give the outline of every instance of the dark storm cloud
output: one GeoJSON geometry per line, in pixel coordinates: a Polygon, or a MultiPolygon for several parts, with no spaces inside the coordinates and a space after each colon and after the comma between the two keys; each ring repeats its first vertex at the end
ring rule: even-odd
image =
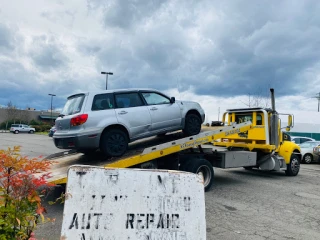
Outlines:
{"type": "Polygon", "coordinates": [[[63,46],[51,38],[47,38],[46,36],[40,36],[42,37],[37,37],[33,39],[33,46],[31,50],[30,51],[30,56],[35,64],[36,66],[40,68],[40,70],[45,71],[57,69],[68,66],[67,65],[69,60],[65,53],[63,51],[63,46]]]}
{"type": "MultiPolygon", "coordinates": [[[[59,78],[48,77],[44,80],[44,75],[27,69],[20,63],[14,61],[0,60],[0,81],[1,85],[0,104],[5,105],[10,101],[19,108],[23,109],[27,106],[41,110],[49,109],[50,103],[50,98],[49,93],[57,94],[54,98],[54,107],[59,109],[63,107],[67,97],[73,93],[84,91],[88,91],[89,87],[84,76],[74,75],[67,73],[63,73],[59,74],[59,78]]],[[[90,79],[90,86],[95,83],[94,79],[90,79]]]]}
{"type": "Polygon", "coordinates": [[[123,29],[121,33],[111,30],[107,33],[113,36],[97,54],[97,66],[111,68],[118,72],[119,77],[117,86],[134,85],[154,86],[164,89],[179,85],[182,90],[193,89],[198,95],[206,94],[218,96],[231,96],[253,94],[258,94],[258,89],[272,87],[276,89],[278,95],[292,95],[301,93],[300,86],[311,87],[318,74],[316,67],[320,61],[320,25],[319,6],[318,1],[227,1],[184,1],[157,2],[153,6],[132,1],[125,3],[121,1],[108,1],[103,6],[96,1],[90,1],[96,7],[101,6],[104,10],[104,27],[116,27],[123,29]],[[310,69],[315,75],[310,75],[310,69]]]}
{"type": "Polygon", "coordinates": [[[88,9],[94,11],[99,8],[102,8],[103,12],[103,25],[106,27],[125,29],[130,28],[142,22],[149,17],[163,5],[167,1],[161,0],[130,0],[126,1],[122,0],[110,0],[106,1],[98,0],[87,0],[88,9]]]}

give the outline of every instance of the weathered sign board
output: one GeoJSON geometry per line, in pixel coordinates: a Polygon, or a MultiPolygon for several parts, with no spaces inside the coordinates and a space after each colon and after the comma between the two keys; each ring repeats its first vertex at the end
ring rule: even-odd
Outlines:
{"type": "Polygon", "coordinates": [[[94,240],[190,240],[206,240],[206,232],[204,190],[202,178],[195,174],[183,172],[160,170],[122,169],[109,169],[87,166],[73,166],[69,168],[61,236],[61,239],[94,240]]]}

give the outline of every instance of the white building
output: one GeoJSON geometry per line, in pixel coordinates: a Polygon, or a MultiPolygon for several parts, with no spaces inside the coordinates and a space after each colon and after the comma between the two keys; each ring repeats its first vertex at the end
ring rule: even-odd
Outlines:
{"type": "MultiPolygon", "coordinates": [[[[290,113],[294,115],[294,126],[290,132],[290,135],[293,135],[311,137],[320,140],[320,112],[310,111],[294,111],[290,110],[292,111],[277,111],[280,113],[290,113]]],[[[287,116],[281,116],[282,123],[281,126],[286,126],[287,122],[287,116]]]]}

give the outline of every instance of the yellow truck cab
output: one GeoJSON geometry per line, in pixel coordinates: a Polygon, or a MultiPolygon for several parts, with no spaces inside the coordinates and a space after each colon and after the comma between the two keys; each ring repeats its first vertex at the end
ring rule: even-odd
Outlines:
{"type": "Polygon", "coordinates": [[[256,165],[244,167],[249,170],[254,167],[264,170],[285,170],[286,174],[290,176],[294,176],[298,174],[300,167],[301,155],[299,146],[293,142],[287,141],[287,135],[282,131],[280,115],[288,115],[288,124],[284,127],[288,132],[293,126],[293,116],[289,114],[280,114],[275,111],[274,102],[273,89],[271,89],[272,103],[273,108],[255,108],[231,109],[226,111],[223,116],[223,120],[228,126],[236,123],[251,122],[252,124],[252,128],[245,132],[231,134],[214,143],[215,146],[226,147],[230,151],[234,150],[239,151],[239,150],[255,152],[257,153],[256,165]]]}

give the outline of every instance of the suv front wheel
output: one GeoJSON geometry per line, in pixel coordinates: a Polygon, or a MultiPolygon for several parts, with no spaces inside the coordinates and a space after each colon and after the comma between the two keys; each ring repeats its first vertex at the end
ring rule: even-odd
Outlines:
{"type": "Polygon", "coordinates": [[[185,126],[183,130],[184,134],[188,136],[190,136],[198,134],[201,130],[201,119],[195,114],[188,114],[186,117],[185,122],[185,126]]]}
{"type": "Polygon", "coordinates": [[[123,155],[127,150],[128,146],[128,138],[125,132],[119,129],[110,129],[105,132],[102,137],[100,147],[104,154],[110,157],[119,157],[123,155]]]}

